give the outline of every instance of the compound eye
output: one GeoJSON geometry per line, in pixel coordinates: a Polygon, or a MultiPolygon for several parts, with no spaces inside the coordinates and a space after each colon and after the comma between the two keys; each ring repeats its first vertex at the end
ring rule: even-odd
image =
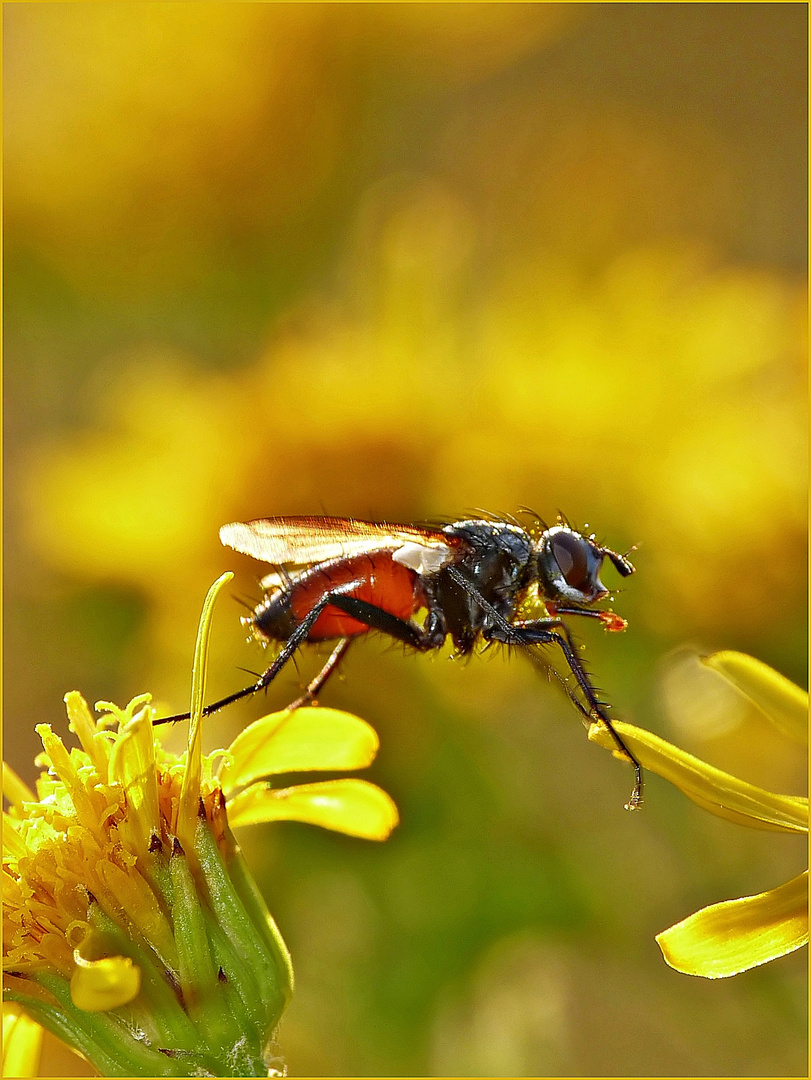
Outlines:
{"type": "Polygon", "coordinates": [[[552,538],[550,544],[553,555],[568,586],[582,593],[587,594],[591,591],[591,570],[588,545],[583,539],[561,531],[552,538]]]}

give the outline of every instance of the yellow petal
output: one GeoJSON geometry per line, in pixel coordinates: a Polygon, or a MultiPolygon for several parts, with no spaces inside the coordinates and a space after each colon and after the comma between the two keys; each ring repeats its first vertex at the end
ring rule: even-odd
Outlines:
{"type": "Polygon", "coordinates": [[[2,769],[2,777],[3,797],[16,809],[21,810],[24,802],[36,802],[36,796],[8,763],[3,762],[2,769]]]}
{"type": "Polygon", "coordinates": [[[37,1075],[44,1032],[41,1026],[11,1003],[5,1003],[3,1007],[2,1050],[2,1076],[7,1077],[31,1077],[37,1075]]]}
{"type": "Polygon", "coordinates": [[[808,871],[791,881],[771,891],[706,907],[659,934],[656,939],[668,964],[683,973],[711,978],[724,978],[772,960],[795,950],[808,942],[808,871]]]}
{"type": "MultiPolygon", "coordinates": [[[[768,830],[798,832],[808,832],[808,800],[802,797],[776,794],[741,780],[706,763],[647,731],[616,720],[613,726],[644,769],[648,769],[672,783],[703,809],[736,823],[768,830]]],[[[589,730],[589,738],[621,757],[605,725],[594,723],[589,730]]]]}
{"type": "Polygon", "coordinates": [[[264,717],[249,726],[238,735],[229,749],[232,761],[224,763],[220,775],[223,790],[227,793],[260,777],[295,771],[338,770],[362,768],[368,766],[374,758],[379,745],[377,734],[371,726],[356,716],[329,708],[311,707],[297,710],[278,712],[264,717]]]}
{"type": "Polygon", "coordinates": [[[23,824],[20,820],[3,811],[2,816],[2,843],[4,856],[20,859],[27,853],[27,845],[18,831],[23,824]]]}
{"type": "Polygon", "coordinates": [[[41,739],[44,751],[54,771],[67,790],[76,812],[79,823],[92,830],[98,825],[97,809],[89,795],[77,770],[76,758],[68,752],[60,738],[54,735],[49,724],[39,724],[34,728],[41,739]]]}
{"type": "Polygon", "coordinates": [[[111,780],[121,784],[126,793],[128,813],[120,827],[140,858],[145,859],[153,833],[160,835],[159,803],[151,709],[146,705],[133,719],[126,723],[120,737],[112,748],[109,769],[111,780]]]}
{"type": "Polygon", "coordinates": [[[74,956],[77,966],[71,979],[70,987],[71,999],[78,1008],[91,1012],[101,1012],[117,1008],[133,1000],[140,990],[140,970],[129,957],[118,956],[92,961],[84,959],[76,952],[74,956]]]}
{"type": "Polygon", "coordinates": [[[198,628],[193,665],[189,736],[186,766],[182,781],[177,828],[177,836],[187,851],[193,851],[195,833],[198,817],[202,775],[202,713],[204,702],[209,644],[214,603],[222,587],[234,577],[233,572],[226,572],[213,583],[206,596],[198,628]]]}
{"type": "Polygon", "coordinates": [[[100,860],[97,867],[99,877],[111,896],[157,953],[166,968],[176,969],[178,962],[174,935],[170,924],[149,884],[136,867],[132,866],[125,871],[110,860],[100,860]]]}
{"type": "Polygon", "coordinates": [[[722,651],[702,659],[704,664],[721,674],[757,706],[774,725],[785,734],[804,745],[808,745],[809,698],[807,693],[778,672],[753,657],[733,651],[722,651]]]}
{"type": "Polygon", "coordinates": [[[371,783],[353,778],[345,778],[275,790],[264,784],[256,784],[244,790],[228,805],[228,819],[230,825],[245,825],[280,820],[291,820],[309,823],[363,838],[377,840],[385,840],[399,821],[396,805],[386,793],[371,783]]]}
{"type": "Polygon", "coordinates": [[[107,767],[107,754],[104,748],[96,741],[97,726],[88,705],[81,694],[75,690],[64,696],[69,722],[69,729],[77,735],[84,751],[91,759],[102,782],[107,782],[108,778],[107,767]]]}

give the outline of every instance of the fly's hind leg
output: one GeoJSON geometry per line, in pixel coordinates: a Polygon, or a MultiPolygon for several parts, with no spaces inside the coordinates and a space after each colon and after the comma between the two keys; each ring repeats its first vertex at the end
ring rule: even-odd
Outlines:
{"type": "MultiPolygon", "coordinates": [[[[427,630],[393,615],[384,609],[349,595],[349,590],[357,585],[342,586],[347,592],[337,590],[324,595],[301,622],[297,625],[269,667],[254,684],[206,706],[202,711],[202,716],[207,716],[237,701],[266,689],[305,641],[324,609],[329,606],[337,608],[372,629],[376,629],[420,651],[425,651],[435,647],[444,640],[444,630],[439,623],[427,630]]],[[[332,663],[337,647],[327,666],[326,676],[322,679],[323,671],[316,677],[317,689],[324,683],[337,665],[340,656],[332,663]]],[[[153,724],[157,725],[189,719],[189,712],[155,720],[153,724]]]]}
{"type": "MultiPolygon", "coordinates": [[[[350,595],[331,598],[331,604],[373,629],[378,630],[420,651],[427,651],[443,641],[445,634],[443,625],[432,624],[432,629],[423,629],[390,613],[384,609],[350,595]]],[[[301,696],[287,707],[291,711],[313,701],[338,666],[354,638],[341,638],[325,664],[301,696]]]]}
{"type": "Polygon", "coordinates": [[[306,688],[305,692],[287,707],[288,711],[293,711],[314,702],[320,692],[330,677],[337,669],[353,640],[352,638],[341,638],[328,659],[319,672],[306,688]]]}
{"type": "Polygon", "coordinates": [[[398,641],[420,652],[428,651],[441,645],[445,639],[446,633],[444,621],[436,613],[430,614],[425,628],[398,617],[381,607],[350,595],[337,595],[330,600],[330,604],[372,629],[377,630],[398,641]]]}

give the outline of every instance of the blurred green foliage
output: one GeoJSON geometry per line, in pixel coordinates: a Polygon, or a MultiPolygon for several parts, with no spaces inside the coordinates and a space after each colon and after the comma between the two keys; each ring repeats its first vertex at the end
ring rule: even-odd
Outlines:
{"type": "MultiPolygon", "coordinates": [[[[218,525],[242,517],[324,512],[407,521],[531,505],[549,519],[560,508],[620,551],[638,543],[637,573],[616,597],[631,626],[622,637],[583,627],[591,665],[619,716],[659,731],[716,764],[774,790],[803,791],[795,756],[748,713],[720,733],[684,702],[709,701],[683,654],[661,659],[682,645],[748,651],[806,684],[805,5],[296,5],[99,3],[5,7],[6,440],[6,755],[22,773],[31,768],[34,722],[60,722],[65,690],[121,701],[149,688],[173,711],[185,706],[198,608],[209,584],[226,567],[238,571],[242,598],[256,603],[261,568],[217,545],[218,525]]],[[[373,778],[396,797],[403,825],[382,848],[292,825],[248,831],[243,840],[295,959],[298,994],[279,1035],[292,1074],[805,1075],[805,960],[797,956],[716,986],[666,970],[652,936],[687,910],[753,888],[796,874],[802,851],[710,819],[653,779],[643,815],[624,815],[628,771],[589,744],[568,703],[520,661],[413,658],[372,640],[354,648],[327,699],[372,721],[383,741],[373,778]]],[[[237,607],[214,628],[210,695],[232,691],[264,657],[244,641],[237,607]]],[[[224,746],[264,705],[254,700],[215,718],[208,741],[224,746]]],[[[273,688],[273,705],[294,696],[300,679],[292,672],[273,688]]],[[[301,657],[302,680],[317,660],[301,657]]]]}

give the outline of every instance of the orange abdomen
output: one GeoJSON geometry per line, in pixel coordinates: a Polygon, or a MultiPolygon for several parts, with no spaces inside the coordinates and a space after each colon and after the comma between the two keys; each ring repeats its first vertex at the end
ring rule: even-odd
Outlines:
{"type": "MultiPolygon", "coordinates": [[[[425,602],[417,574],[413,570],[393,561],[390,552],[380,552],[373,555],[362,555],[325,564],[306,572],[293,583],[288,592],[289,610],[299,623],[307,616],[322,597],[339,586],[357,582],[357,587],[352,589],[350,595],[374,605],[403,620],[409,619],[425,602]]],[[[329,605],[317,619],[308,636],[310,641],[353,636],[366,632],[369,627],[336,608],[329,605]]]]}

